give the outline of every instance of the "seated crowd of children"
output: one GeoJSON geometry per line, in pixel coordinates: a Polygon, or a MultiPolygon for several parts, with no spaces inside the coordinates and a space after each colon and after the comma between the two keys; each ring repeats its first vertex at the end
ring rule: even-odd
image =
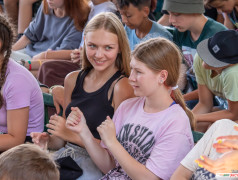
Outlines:
{"type": "Polygon", "coordinates": [[[238,110],[238,97],[235,92],[238,88],[238,31],[234,30],[238,27],[238,0],[88,0],[10,0],[4,0],[0,20],[0,179],[13,180],[40,179],[50,180],[69,179],[85,180],[110,179],[155,179],[162,180],[193,179],[218,180],[224,173],[229,174],[238,173],[238,110]],[[45,121],[43,91],[52,95],[56,112],[45,121]],[[205,15],[205,9],[214,8],[223,17],[219,22],[205,15]],[[193,131],[205,133],[194,147],[193,131]],[[32,21],[32,7],[37,1],[39,8],[32,21]],[[159,20],[154,16],[160,5],[162,15],[159,20]],[[23,22],[24,6],[28,12],[26,22],[23,22]],[[48,129],[44,133],[44,125],[48,129]],[[19,34],[15,39],[15,32],[19,34]]]}

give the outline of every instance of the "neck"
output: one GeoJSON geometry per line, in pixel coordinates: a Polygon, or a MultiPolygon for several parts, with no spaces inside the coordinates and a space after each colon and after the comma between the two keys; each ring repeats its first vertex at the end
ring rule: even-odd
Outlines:
{"type": "Polygon", "coordinates": [[[170,95],[170,91],[171,92],[167,87],[163,86],[163,89],[158,90],[155,94],[151,96],[147,96],[145,102],[144,107],[144,111],[150,113],[154,113],[162,111],[166,109],[172,104],[173,100],[170,95]]]}
{"type": "Polygon", "coordinates": [[[56,8],[53,10],[55,15],[56,16],[60,18],[67,16],[66,15],[65,8],[63,7],[61,8],[56,8]]]}
{"type": "Polygon", "coordinates": [[[197,41],[200,36],[205,25],[208,19],[203,15],[198,15],[200,16],[197,16],[194,20],[193,26],[188,30],[191,32],[191,36],[193,41],[197,41]]]}
{"type": "Polygon", "coordinates": [[[94,69],[92,69],[90,73],[92,78],[93,79],[97,82],[104,82],[103,80],[107,81],[109,79],[118,71],[118,68],[115,66],[108,68],[103,71],[98,71],[94,69]]]}
{"type": "Polygon", "coordinates": [[[92,0],[93,5],[97,5],[108,1],[109,0],[92,0]]]}
{"type": "Polygon", "coordinates": [[[152,26],[152,22],[153,21],[149,20],[149,18],[145,18],[145,19],[141,25],[136,29],[136,33],[137,37],[141,39],[142,38],[146,36],[150,31],[152,26]]]}

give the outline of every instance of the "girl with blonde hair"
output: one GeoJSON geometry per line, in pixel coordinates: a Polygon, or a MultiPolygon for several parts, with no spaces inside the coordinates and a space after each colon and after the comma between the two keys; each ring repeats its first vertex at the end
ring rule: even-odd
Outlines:
{"type": "Polygon", "coordinates": [[[122,24],[115,14],[111,13],[101,13],[93,18],[85,27],[82,69],[71,73],[65,78],[64,95],[64,113],[63,117],[56,115],[51,116],[48,126],[48,132],[52,134],[52,135],[45,133],[32,133],[33,142],[44,148],[47,144],[50,149],[61,149],[55,153],[56,158],[67,156],[71,156],[83,170],[83,175],[78,179],[99,179],[102,175],[101,171],[95,166],[88,154],[78,134],[66,128],[65,124],[66,122],[65,118],[71,113],[71,107],[79,107],[84,113],[87,118],[87,123],[95,142],[99,144],[100,140],[100,137],[96,129],[105,119],[108,116],[112,117],[115,111],[123,100],[134,97],[132,87],[129,85],[127,76],[130,74],[129,61],[130,63],[130,50],[126,34],[122,24]],[[66,141],[68,143],[64,146],[66,141]]]}

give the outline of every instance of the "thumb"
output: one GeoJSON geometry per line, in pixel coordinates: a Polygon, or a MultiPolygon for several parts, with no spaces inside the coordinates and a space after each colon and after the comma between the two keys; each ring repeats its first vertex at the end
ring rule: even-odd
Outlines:
{"type": "Polygon", "coordinates": [[[56,109],[56,113],[59,114],[60,112],[60,105],[58,103],[54,103],[54,105],[56,109]]]}
{"type": "Polygon", "coordinates": [[[83,116],[84,116],[81,110],[77,107],[71,107],[71,110],[76,112],[78,115],[83,116]]]}

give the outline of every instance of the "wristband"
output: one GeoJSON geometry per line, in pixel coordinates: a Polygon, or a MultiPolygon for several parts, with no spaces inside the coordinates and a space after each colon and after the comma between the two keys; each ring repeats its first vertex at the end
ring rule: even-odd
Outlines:
{"type": "Polygon", "coordinates": [[[40,67],[42,65],[42,61],[39,59],[38,58],[39,64],[40,67]]]}
{"type": "Polygon", "coordinates": [[[29,66],[29,70],[30,72],[32,68],[31,61],[28,61],[29,66]]]}

